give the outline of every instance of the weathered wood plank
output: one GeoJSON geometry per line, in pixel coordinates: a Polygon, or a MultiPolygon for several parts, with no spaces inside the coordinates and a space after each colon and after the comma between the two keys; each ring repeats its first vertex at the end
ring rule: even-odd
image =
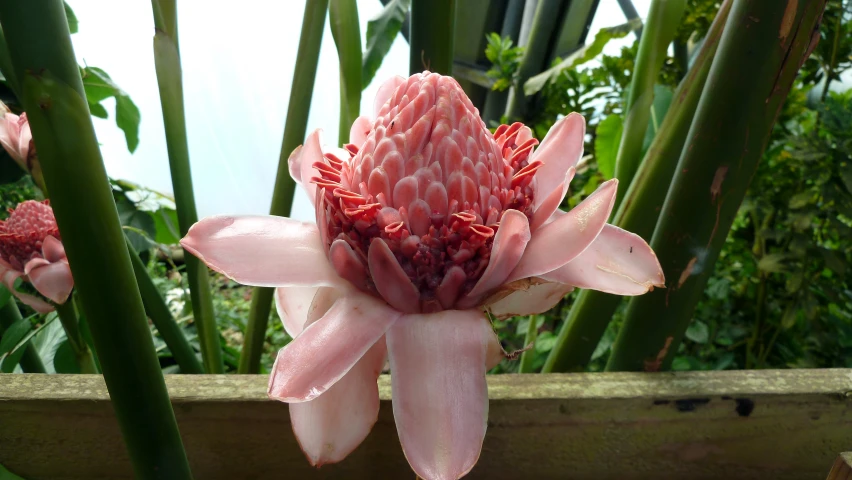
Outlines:
{"type": "MultiPolygon", "coordinates": [[[[685,479],[823,479],[836,453],[852,446],[852,369],[770,371],[508,375],[489,377],[490,411],[488,432],[480,461],[468,478],[685,479]]],[[[413,478],[399,447],[390,402],[389,377],[379,379],[382,402],[379,419],[369,438],[345,462],[315,470],[305,461],[291,432],[286,405],[267,400],[265,376],[167,376],[167,383],[196,479],[348,478],[413,478]]],[[[102,379],[97,376],[0,375],[0,463],[27,479],[130,479],[131,472],[102,379]]]]}
{"type": "Polygon", "coordinates": [[[845,453],[841,453],[836,459],[832,467],[826,480],[852,480],[852,452],[847,452],[845,453]]]}

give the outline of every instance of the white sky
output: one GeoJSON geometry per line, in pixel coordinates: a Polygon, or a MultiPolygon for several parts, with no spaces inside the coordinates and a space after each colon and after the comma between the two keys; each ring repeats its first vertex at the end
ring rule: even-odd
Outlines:
{"type": "MultiPolygon", "coordinates": [[[[178,15],[187,125],[195,194],[200,217],[220,213],[267,214],[274,182],[304,8],[304,0],[243,0],[237,9],[235,2],[222,0],[180,0],[178,15]]],[[[107,100],[108,120],[93,118],[109,176],[125,179],[165,193],[172,192],[152,49],[153,21],[149,2],[118,2],[114,0],[68,0],[79,21],[79,32],[71,37],[80,63],[102,68],[129,94],[141,111],[140,143],[134,155],[128,152],[123,134],[115,125],[113,100],[107,100]]],[[[336,142],[339,104],[339,82],[336,50],[326,21],[315,89],[308,124],[308,132],[321,127],[328,142],[336,142]]],[[[398,36],[371,85],[363,92],[361,113],[370,113],[376,90],[383,80],[393,75],[408,76],[408,44],[398,36]]],[[[625,20],[616,0],[601,0],[589,37],[589,42],[599,28],[621,24],[625,20]]],[[[381,10],[380,0],[358,0],[362,38],[366,31],[366,22],[381,10]]],[[[313,210],[305,195],[298,193],[292,216],[301,220],[313,220],[313,210]]],[[[607,44],[606,53],[614,54],[634,36],[607,44]]],[[[645,16],[651,0],[633,0],[640,15],[645,16]]]]}

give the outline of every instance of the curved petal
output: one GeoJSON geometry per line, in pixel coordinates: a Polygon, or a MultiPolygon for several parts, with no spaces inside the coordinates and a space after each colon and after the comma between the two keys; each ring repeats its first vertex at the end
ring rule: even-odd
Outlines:
{"type": "Polygon", "coordinates": [[[50,262],[56,262],[67,258],[63,244],[57,239],[51,235],[47,235],[43,241],[42,252],[45,259],[50,262]]]}
{"type": "Polygon", "coordinates": [[[28,122],[22,125],[20,133],[18,150],[20,154],[25,163],[29,155],[29,148],[32,140],[32,136],[31,129],[28,122]]]}
{"type": "Polygon", "coordinates": [[[288,158],[288,164],[289,172],[291,176],[296,183],[301,184],[301,152],[304,146],[299,145],[292,151],[288,158]]]}
{"type": "Polygon", "coordinates": [[[54,307],[49,303],[35,296],[17,291],[14,287],[15,280],[23,275],[19,272],[5,267],[0,264],[0,280],[16,298],[36,311],[41,314],[45,314],[53,311],[54,307]]]}
{"type": "Polygon", "coordinates": [[[360,148],[365,142],[368,135],[372,128],[372,120],[366,116],[359,116],[353,123],[350,129],[349,143],[353,144],[360,148]]]}
{"type": "Polygon", "coordinates": [[[498,229],[494,239],[489,262],[485,270],[465,300],[479,297],[500,286],[506,279],[519,262],[531,237],[529,225],[527,218],[524,214],[516,210],[506,210],[503,215],[498,229]]]}
{"type": "Polygon", "coordinates": [[[406,79],[400,76],[393,76],[387,80],[382,84],[377,92],[374,102],[374,117],[378,117],[380,111],[383,106],[391,98],[398,87],[407,81],[406,79]]]}
{"type": "Polygon", "coordinates": [[[37,291],[49,299],[58,304],[62,304],[66,302],[73,288],[74,283],[70,268],[67,263],[61,261],[44,265],[39,265],[33,268],[27,268],[28,272],[27,277],[37,291]]]}
{"type": "Polygon", "coordinates": [[[316,195],[316,184],[312,182],[312,178],[319,175],[313,165],[316,162],[324,162],[321,134],[322,136],[322,129],[317,129],[308,136],[301,150],[298,160],[300,172],[301,185],[306,192],[309,198],[314,202],[316,195]]]}
{"type": "Polygon", "coordinates": [[[330,286],[339,285],[341,281],[330,265],[320,239],[316,225],[276,216],[210,216],[192,226],[180,243],[188,251],[200,259],[212,269],[241,284],[270,287],[287,286],[330,286]]]}
{"type": "Polygon", "coordinates": [[[530,230],[534,232],[547,223],[564,199],[568,191],[571,182],[576,172],[576,168],[572,166],[567,170],[562,184],[562,188],[556,188],[540,203],[536,207],[535,205],[530,230]]]}
{"type": "Polygon", "coordinates": [[[407,313],[417,313],[420,309],[420,295],[417,288],[405,273],[387,244],[380,238],[374,238],[370,245],[368,253],[368,263],[371,276],[378,291],[388,304],[399,311],[407,313]]]}
{"type": "Polygon", "coordinates": [[[387,332],[393,399],[393,409],[399,437],[407,460],[417,475],[430,480],[457,479],[469,472],[478,459],[487,427],[488,404],[487,387],[485,378],[488,347],[493,339],[493,332],[483,313],[476,310],[449,310],[431,314],[402,316],[387,332]]]}
{"type": "Polygon", "coordinates": [[[371,347],[383,336],[385,331],[402,315],[380,301],[361,293],[350,291],[333,305],[322,318],[311,324],[290,343],[279,351],[270,379],[268,397],[290,403],[309,401],[319,396],[346,374],[371,347]]]}
{"type": "Polygon", "coordinates": [[[664,277],[659,261],[650,246],[639,236],[614,226],[607,224],[591,245],[574,260],[554,271],[541,275],[546,280],[572,285],[579,288],[591,289],[618,295],[641,295],[656,287],[665,287],[664,277]]]}
{"type": "Polygon", "coordinates": [[[535,232],[527,246],[524,255],[516,268],[509,277],[510,282],[520,279],[537,276],[561,267],[578,256],[593,242],[605,225],[613,207],[618,180],[614,179],[603,183],[598,189],[569,212],[558,217],[535,232]]]}
{"type": "Polygon", "coordinates": [[[290,337],[295,338],[303,329],[312,303],[320,287],[279,287],[275,289],[275,301],[277,312],[281,320],[285,330],[290,337]]]}
{"type": "Polygon", "coordinates": [[[301,448],[312,465],[317,466],[341,461],[359,445],[366,438],[377,419],[380,405],[378,392],[377,379],[383,368],[386,356],[386,345],[384,340],[379,340],[369,350],[341,379],[320,396],[308,402],[293,403],[289,405],[292,428],[301,448]]]}
{"type": "Polygon", "coordinates": [[[536,172],[534,176],[534,207],[537,208],[547,197],[551,192],[560,187],[560,183],[565,177],[565,172],[571,167],[575,166],[581,157],[584,149],[585,121],[581,114],[574,112],[560,120],[548,131],[540,146],[531,156],[530,162],[540,161],[544,164],[536,172]]]}
{"type": "Polygon", "coordinates": [[[491,314],[498,318],[506,318],[514,316],[520,316],[537,314],[548,311],[556,305],[562,298],[573,290],[573,286],[557,283],[542,283],[535,280],[531,281],[525,279],[506,286],[512,291],[507,295],[500,297],[495,295],[498,299],[490,303],[487,307],[491,314]]]}

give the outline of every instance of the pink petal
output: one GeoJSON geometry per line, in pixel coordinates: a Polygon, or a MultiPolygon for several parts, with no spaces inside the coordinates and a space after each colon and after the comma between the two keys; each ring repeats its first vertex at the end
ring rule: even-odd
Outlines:
{"type": "Polygon", "coordinates": [[[506,286],[514,291],[488,305],[487,309],[497,318],[504,318],[537,314],[548,311],[556,305],[562,298],[573,290],[573,286],[556,283],[540,283],[536,281],[522,280],[506,286]]]}
{"type": "Polygon", "coordinates": [[[376,95],[374,103],[374,116],[378,117],[380,110],[388,101],[393,95],[396,89],[407,80],[400,76],[394,76],[383,83],[380,87],[376,95]]]}
{"type": "Polygon", "coordinates": [[[405,273],[387,244],[381,238],[374,238],[370,245],[368,253],[368,262],[371,275],[377,290],[389,305],[402,312],[409,313],[417,313],[420,309],[420,296],[417,288],[405,273]]]}
{"type": "Polygon", "coordinates": [[[598,189],[569,212],[558,217],[535,232],[531,239],[519,264],[509,277],[509,282],[525,278],[537,276],[559,268],[574,259],[590,245],[602,230],[613,207],[618,180],[614,179],[603,183],[598,189]]]}
{"type": "Polygon", "coordinates": [[[471,298],[477,298],[500,286],[516,266],[522,257],[531,235],[528,221],[525,215],[516,210],[506,210],[503,215],[493,243],[489,263],[482,275],[467,297],[471,298]]]}
{"type": "Polygon", "coordinates": [[[584,149],[585,121],[582,115],[574,112],[560,120],[551,128],[543,140],[540,147],[531,156],[530,161],[542,161],[544,165],[536,171],[534,178],[534,204],[536,208],[544,201],[551,192],[560,187],[566,172],[569,168],[575,166],[581,157],[584,149]]]}
{"type": "Polygon", "coordinates": [[[32,140],[32,136],[31,129],[28,122],[21,127],[18,150],[21,156],[25,163],[28,157],[30,144],[32,140]]]}
{"type": "Polygon", "coordinates": [[[312,400],[326,391],[348,372],[383,335],[390,325],[400,317],[400,313],[368,295],[350,291],[333,305],[322,318],[311,324],[289,344],[279,351],[270,380],[268,394],[270,398],[292,403],[312,400]]]}
{"type": "Polygon", "coordinates": [[[50,262],[56,262],[67,258],[63,244],[59,240],[49,234],[43,241],[42,252],[45,259],[50,262]]]}
{"type": "Polygon", "coordinates": [[[45,314],[53,311],[54,307],[49,303],[35,296],[17,291],[14,287],[15,280],[21,276],[21,272],[10,269],[0,265],[0,280],[16,298],[36,311],[41,314],[45,314]]]}
{"type": "Polygon", "coordinates": [[[487,387],[485,377],[488,348],[493,339],[493,330],[481,311],[473,310],[448,310],[433,314],[403,316],[388,330],[387,338],[391,372],[394,415],[400,440],[407,460],[417,475],[429,480],[457,479],[469,472],[478,459],[487,427],[488,404],[487,387]]]}
{"type": "Polygon", "coordinates": [[[377,379],[382,370],[386,356],[385,340],[379,340],[369,350],[343,377],[323,394],[309,402],[293,403],[289,405],[292,428],[300,446],[312,465],[317,466],[341,461],[359,445],[367,436],[377,420],[379,409],[379,400],[377,379]]]}
{"type": "Polygon", "coordinates": [[[548,221],[557,210],[567,194],[570,184],[576,172],[576,168],[572,166],[567,171],[564,178],[561,189],[559,188],[554,189],[534,210],[531,227],[529,229],[534,232],[548,221]]]}
{"type": "Polygon", "coordinates": [[[183,247],[204,262],[212,269],[223,274],[241,284],[270,287],[285,286],[335,286],[342,282],[331,267],[321,243],[317,225],[275,216],[210,216],[192,226],[187,234],[180,242],[183,247]]]}
{"type": "Polygon", "coordinates": [[[579,288],[591,289],[618,295],[640,295],[646,293],[655,286],[664,287],[665,283],[663,272],[655,254],[644,240],[637,235],[614,226],[607,224],[595,240],[585,251],[572,261],[556,270],[542,275],[545,280],[572,285],[579,288]]]}
{"type": "Polygon", "coordinates": [[[33,267],[28,264],[41,259],[34,259],[29,262],[25,268],[29,280],[39,293],[58,304],[62,304],[66,302],[73,288],[74,283],[70,268],[67,263],[62,261],[46,264],[39,264],[33,267]]]}
{"type": "Polygon", "coordinates": [[[321,137],[322,129],[317,129],[308,136],[300,153],[298,162],[299,164],[301,184],[310,199],[314,201],[316,194],[316,185],[311,181],[314,177],[319,176],[319,172],[312,166],[316,162],[324,162],[321,137]]]}
{"type": "Polygon", "coordinates": [[[299,145],[292,151],[288,158],[288,166],[291,177],[297,183],[301,184],[301,153],[303,146],[299,145]]]}
{"type": "Polygon", "coordinates": [[[275,302],[277,311],[285,330],[290,337],[294,338],[302,331],[307,320],[308,314],[315,296],[321,287],[279,287],[275,289],[275,302]]]}
{"type": "Polygon", "coordinates": [[[350,129],[349,143],[356,145],[360,148],[366,140],[367,136],[372,128],[372,120],[365,116],[359,116],[353,123],[350,129]]]}

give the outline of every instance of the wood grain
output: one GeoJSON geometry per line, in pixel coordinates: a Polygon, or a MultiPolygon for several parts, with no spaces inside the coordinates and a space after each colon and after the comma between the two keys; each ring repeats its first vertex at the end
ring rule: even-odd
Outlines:
{"type": "MultiPolygon", "coordinates": [[[[489,376],[490,410],[488,431],[479,463],[467,478],[672,479],[822,479],[837,453],[852,446],[852,369],[659,373],[611,373],[489,376]]],[[[342,463],[314,469],[305,460],[291,431],[287,405],[266,399],[266,376],[206,375],[168,375],[166,381],[196,479],[414,478],[401,452],[392,415],[389,376],[379,380],[382,403],[378,421],[368,439],[342,463]]],[[[0,464],[27,479],[130,479],[132,474],[102,378],[96,375],[0,375],[0,464]]]]}

